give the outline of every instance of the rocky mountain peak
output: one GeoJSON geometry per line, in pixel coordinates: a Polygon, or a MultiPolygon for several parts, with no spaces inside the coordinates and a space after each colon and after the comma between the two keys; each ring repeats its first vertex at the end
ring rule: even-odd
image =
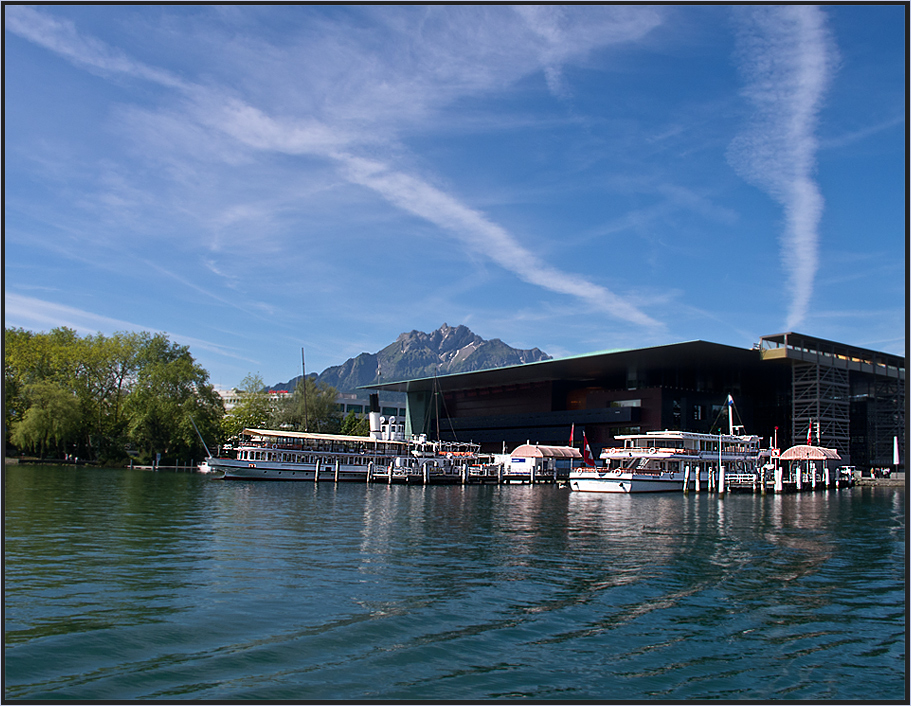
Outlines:
{"type": "MultiPolygon", "coordinates": [[[[525,350],[512,348],[499,339],[485,340],[463,325],[452,327],[445,323],[439,329],[428,333],[415,330],[400,334],[394,342],[376,353],[363,353],[338,366],[327,368],[318,377],[318,381],[331,385],[341,392],[353,391],[359,387],[380,381],[388,382],[521,364],[550,359],[550,356],[536,348],[525,350]]],[[[277,385],[271,389],[293,389],[298,377],[286,383],[277,385]]]]}

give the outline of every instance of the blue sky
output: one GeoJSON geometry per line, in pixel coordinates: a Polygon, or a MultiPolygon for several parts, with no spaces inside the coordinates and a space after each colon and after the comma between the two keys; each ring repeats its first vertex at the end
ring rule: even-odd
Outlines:
{"type": "Polygon", "coordinates": [[[189,347],[217,385],[232,386],[252,371],[271,384],[299,374],[302,346],[310,372],[391,343],[401,332],[464,324],[483,337],[560,356],[700,339],[748,348],[763,335],[790,330],[903,355],[905,336],[905,6],[714,6],[299,6],[5,6],[5,324],[40,331],[67,325],[82,333],[159,330],[189,347]]]}

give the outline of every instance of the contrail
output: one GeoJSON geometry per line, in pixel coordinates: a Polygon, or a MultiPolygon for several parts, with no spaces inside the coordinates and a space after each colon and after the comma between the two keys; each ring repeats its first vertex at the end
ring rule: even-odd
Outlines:
{"type": "Polygon", "coordinates": [[[788,331],[798,327],[807,316],[818,268],[819,227],[824,201],[814,177],[818,144],[816,133],[818,113],[836,61],[836,50],[825,24],[825,16],[820,7],[809,5],[749,7],[738,11],[737,59],[745,84],[742,93],[754,109],[747,128],[731,142],[728,153],[728,161],[744,179],[765,191],[783,206],[785,218],[781,255],[791,296],[786,325],[788,331]]]}
{"type": "MultiPolygon", "coordinates": [[[[157,83],[183,93],[198,109],[197,121],[259,151],[298,155],[315,155],[332,160],[350,183],[369,188],[394,206],[422,218],[454,235],[457,241],[482,254],[523,281],[547,290],[577,298],[596,310],[646,328],[660,329],[663,325],[626,298],[579,275],[552,267],[525,246],[511,233],[454,196],[421,179],[377,160],[355,156],[347,149],[364,140],[364,133],[351,132],[309,115],[291,121],[274,118],[244,100],[179,78],[164,70],[131,59],[127,54],[97,39],[80,34],[71,21],[58,20],[30,7],[10,7],[7,16],[7,27],[24,38],[57,53],[76,65],[104,73],[123,74],[157,83]]],[[[621,9],[612,28],[591,28],[582,34],[583,45],[627,41],[643,36],[660,21],[654,10],[630,13],[621,9]]],[[[556,62],[577,51],[551,26],[548,61],[556,62]]],[[[546,18],[535,17],[536,33],[544,32],[546,18]]]]}

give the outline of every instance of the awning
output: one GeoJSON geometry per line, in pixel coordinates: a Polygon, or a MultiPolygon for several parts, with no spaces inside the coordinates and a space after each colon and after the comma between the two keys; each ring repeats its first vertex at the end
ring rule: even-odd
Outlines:
{"type": "Polygon", "coordinates": [[[802,445],[797,445],[786,450],[781,456],[781,460],[812,460],[816,461],[837,460],[842,459],[836,450],[818,446],[802,445]]]}
{"type": "Polygon", "coordinates": [[[582,458],[581,454],[579,450],[571,447],[533,445],[527,444],[518,447],[511,453],[511,457],[524,458],[582,458]]]}

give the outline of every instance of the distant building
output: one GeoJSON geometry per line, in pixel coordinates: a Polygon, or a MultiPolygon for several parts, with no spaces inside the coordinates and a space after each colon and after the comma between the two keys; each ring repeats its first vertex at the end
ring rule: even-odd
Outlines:
{"type": "MultiPolygon", "coordinates": [[[[226,413],[230,414],[232,410],[238,406],[247,393],[233,388],[222,388],[215,385],[215,391],[222,399],[226,413]]],[[[269,407],[272,412],[277,411],[281,404],[292,394],[283,390],[281,391],[271,391],[268,393],[269,397],[269,407]]]]}
{"type": "MultiPolygon", "coordinates": [[[[359,418],[366,417],[370,410],[369,394],[365,393],[339,393],[336,399],[336,405],[340,414],[344,416],[353,411],[359,418]]],[[[380,414],[387,417],[395,416],[398,417],[404,417],[406,412],[406,408],[398,405],[391,405],[387,403],[383,403],[380,408],[380,414]]]]}
{"type": "Polygon", "coordinates": [[[905,447],[905,359],[901,357],[794,333],[765,336],[750,350],[700,340],[642,349],[610,351],[488,370],[372,385],[370,389],[406,392],[406,433],[426,433],[431,438],[479,442],[486,451],[497,452],[529,442],[545,445],[565,445],[574,424],[578,444],[583,428],[596,456],[620,434],[670,429],[713,433],[729,393],[747,433],[761,435],[766,446],[776,437],[779,449],[804,442],[812,428],[814,444],[837,448],[845,463],[861,467],[891,465],[893,436],[905,447]]]}
{"type": "MultiPolygon", "coordinates": [[[[343,416],[352,411],[359,417],[365,417],[369,412],[369,395],[365,393],[340,393],[336,399],[336,406],[339,413],[343,416]]],[[[241,401],[246,393],[233,388],[221,388],[216,385],[215,390],[223,401],[226,413],[230,413],[241,401]]],[[[283,402],[290,397],[291,393],[287,391],[269,391],[270,410],[276,411],[283,402]]],[[[381,415],[404,417],[406,411],[404,407],[386,405],[381,407],[381,415]]]]}

